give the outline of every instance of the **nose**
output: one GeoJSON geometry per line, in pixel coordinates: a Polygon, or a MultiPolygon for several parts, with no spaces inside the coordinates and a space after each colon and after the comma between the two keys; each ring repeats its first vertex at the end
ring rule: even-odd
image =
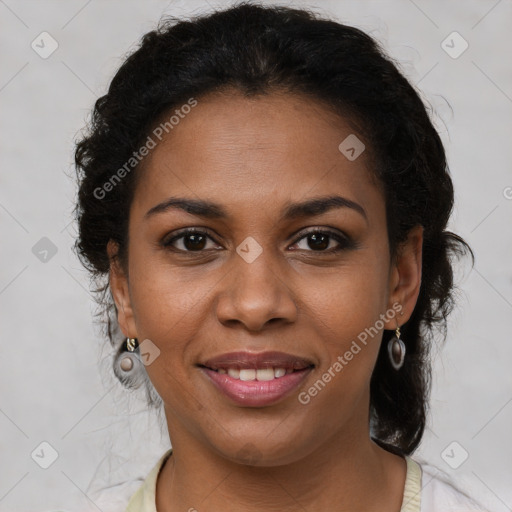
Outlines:
{"type": "Polygon", "coordinates": [[[216,312],[218,320],[226,326],[243,325],[248,331],[261,331],[267,324],[292,323],[296,320],[298,314],[297,307],[293,299],[293,292],[286,280],[285,274],[276,262],[271,262],[270,251],[265,251],[255,260],[249,263],[239,256],[234,254],[231,270],[223,280],[225,288],[218,294],[216,305],[216,312]]]}

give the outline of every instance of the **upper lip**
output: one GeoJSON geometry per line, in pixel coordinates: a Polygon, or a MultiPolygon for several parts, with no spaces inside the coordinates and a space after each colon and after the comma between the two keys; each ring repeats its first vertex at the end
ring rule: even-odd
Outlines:
{"type": "Polygon", "coordinates": [[[204,366],[214,370],[221,368],[256,369],[271,368],[279,368],[299,370],[314,366],[313,362],[306,358],[282,352],[274,351],[269,351],[258,353],[254,353],[243,351],[222,354],[211,358],[201,363],[200,366],[204,366]]]}

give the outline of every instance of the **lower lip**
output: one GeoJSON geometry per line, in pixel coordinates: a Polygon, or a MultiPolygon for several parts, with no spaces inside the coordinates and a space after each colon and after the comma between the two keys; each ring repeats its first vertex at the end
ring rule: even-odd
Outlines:
{"type": "Polygon", "coordinates": [[[268,381],[244,381],[230,377],[228,374],[221,374],[208,368],[201,367],[201,370],[206,374],[216,387],[234,402],[239,405],[251,407],[261,407],[270,405],[279,401],[300,385],[309,374],[312,368],[308,368],[290,373],[278,378],[268,381]]]}

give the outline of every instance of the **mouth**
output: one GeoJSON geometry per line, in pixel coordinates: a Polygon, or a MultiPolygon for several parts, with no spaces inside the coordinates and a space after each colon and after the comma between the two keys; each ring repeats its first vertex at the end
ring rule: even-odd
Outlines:
{"type": "Polygon", "coordinates": [[[230,377],[236,380],[247,381],[269,381],[281,378],[289,374],[302,371],[313,367],[313,365],[298,369],[279,367],[253,368],[241,368],[232,366],[215,368],[199,365],[199,366],[216,372],[220,374],[226,374],[230,377]]]}
{"type": "Polygon", "coordinates": [[[217,372],[221,374],[227,374],[233,378],[247,381],[252,380],[257,380],[264,381],[282,377],[287,374],[313,367],[315,366],[312,361],[306,358],[282,352],[271,352],[254,353],[246,352],[235,352],[223,354],[209,359],[197,366],[206,368],[217,372]]]}
{"type": "Polygon", "coordinates": [[[253,407],[270,405],[283,398],[303,382],[306,377],[315,366],[311,360],[280,352],[267,352],[258,354],[246,352],[236,352],[215,357],[197,365],[220,391],[238,405],[253,407]]]}

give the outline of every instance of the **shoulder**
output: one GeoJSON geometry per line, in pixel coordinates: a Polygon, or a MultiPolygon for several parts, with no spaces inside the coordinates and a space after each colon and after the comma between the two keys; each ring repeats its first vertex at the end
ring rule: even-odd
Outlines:
{"type": "Polygon", "coordinates": [[[112,486],[102,489],[93,496],[89,496],[94,505],[94,511],[109,512],[156,512],[155,498],[156,492],[156,484],[159,473],[165,462],[172,452],[172,449],[168,449],[155,464],[154,460],[150,471],[144,476],[112,486]]]}
{"type": "Polygon", "coordinates": [[[124,512],[131,498],[140,488],[143,484],[144,480],[138,477],[137,479],[117,484],[100,490],[89,497],[95,506],[91,510],[106,512],[124,512]]]}
{"type": "Polygon", "coordinates": [[[163,454],[153,467],[141,485],[131,497],[124,512],[156,512],[156,487],[158,476],[163,466],[172,453],[172,447],[163,454]]]}
{"type": "Polygon", "coordinates": [[[418,463],[421,469],[421,512],[491,512],[477,502],[466,492],[455,484],[453,481],[445,472],[423,460],[419,460],[414,457],[413,460],[418,463]]]}

